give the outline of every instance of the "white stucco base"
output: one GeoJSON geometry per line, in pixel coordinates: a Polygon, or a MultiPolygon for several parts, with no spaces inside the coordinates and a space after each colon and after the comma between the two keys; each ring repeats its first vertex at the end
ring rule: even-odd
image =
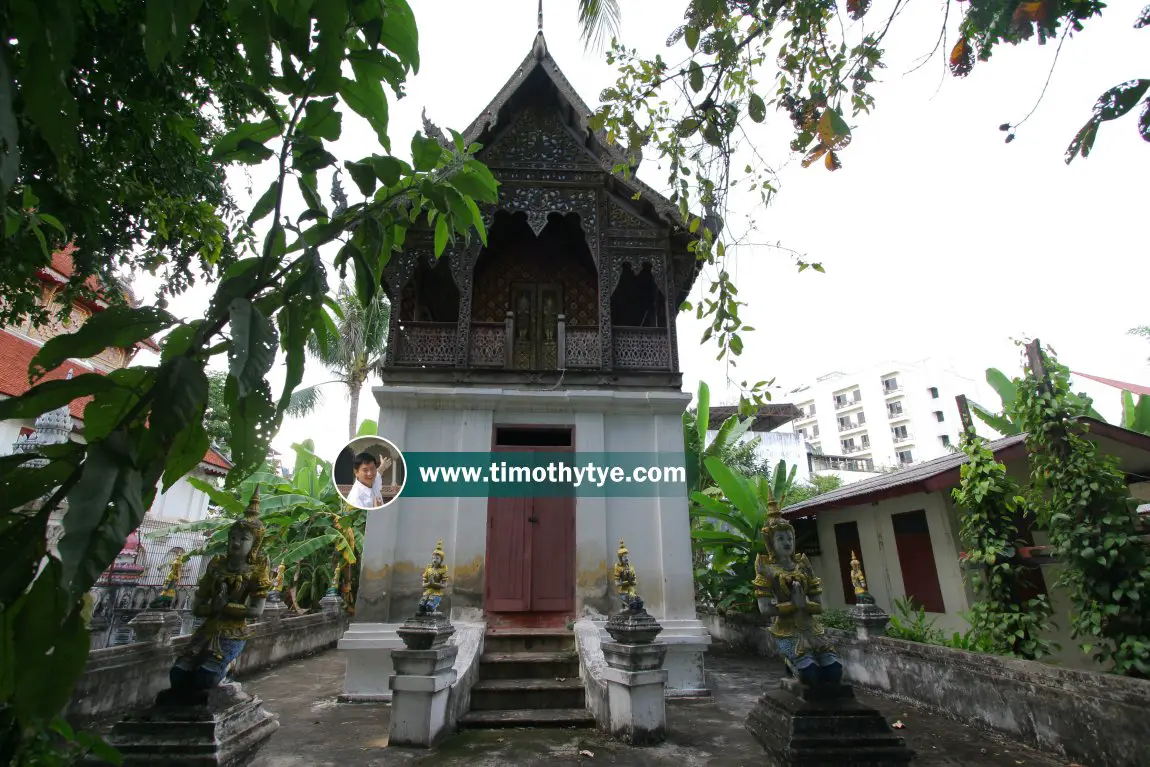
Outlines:
{"type": "Polygon", "coordinates": [[[389,744],[409,746],[431,747],[445,734],[449,720],[448,705],[452,686],[458,679],[453,664],[459,650],[455,644],[433,650],[419,651],[406,650],[396,651],[397,671],[389,678],[393,696],[390,718],[389,744]]]}
{"type": "MultiPolygon", "coordinates": [[[[602,390],[526,390],[486,388],[389,386],[373,390],[380,407],[378,432],[405,452],[490,452],[494,426],[519,425],[572,426],[576,453],[645,453],[666,465],[683,465],[682,414],[691,397],[685,393],[602,390]]],[[[487,547],[487,497],[418,498],[401,495],[390,506],[369,514],[362,558],[357,614],[367,621],[400,622],[414,612],[419,594],[418,576],[440,538],[453,579],[444,598],[449,607],[482,607],[484,561],[487,547]]],[[[575,602],[570,618],[581,614],[585,604],[605,612],[613,601],[609,580],[619,539],[626,539],[646,607],[659,621],[696,619],[686,493],[669,497],[577,497],[576,502],[575,602]]]]}
{"type": "MultiPolygon", "coordinates": [[[[712,640],[705,624],[696,619],[660,620],[663,630],[656,639],[669,648],[662,667],[668,675],[664,691],[667,698],[690,698],[709,697],[711,693],[707,687],[705,673],[705,654],[712,640]]],[[[599,632],[600,643],[613,641],[606,631],[606,619],[592,621],[599,632]]]]}
{"type": "Polygon", "coordinates": [[[343,702],[384,702],[393,700],[389,679],[395,671],[391,655],[393,650],[401,649],[405,646],[395,631],[401,624],[365,623],[352,623],[337,645],[337,649],[342,652],[347,661],[344,692],[338,698],[343,702]]]}
{"type": "Polygon", "coordinates": [[[668,678],[667,670],[628,671],[608,666],[601,671],[607,686],[611,734],[629,743],[644,745],[656,743],[664,738],[666,723],[666,706],[663,688],[668,678]]]}

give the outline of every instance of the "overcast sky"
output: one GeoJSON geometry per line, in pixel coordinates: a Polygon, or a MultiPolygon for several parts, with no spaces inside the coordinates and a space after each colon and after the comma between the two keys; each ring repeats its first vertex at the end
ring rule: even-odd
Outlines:
{"type": "MultiPolygon", "coordinates": [[[[754,138],[758,151],[780,170],[780,194],[766,211],[734,196],[731,232],[747,243],[735,249],[730,271],[750,305],[740,315],[758,330],[747,337],[743,360],[735,371],[725,369],[712,346],[699,347],[702,324],[681,314],[679,338],[685,389],[693,392],[702,377],[718,399],[735,397],[724,381],[778,378],[776,401],[789,401],[784,393],[830,370],[849,371],[878,361],[946,357],[964,374],[979,380],[989,365],[1017,374],[1020,359],[1011,339],[1034,335],[1053,346],[1064,363],[1081,372],[1143,384],[1150,382],[1150,343],[1125,334],[1130,327],[1150,323],[1145,297],[1150,271],[1145,234],[1150,147],[1138,137],[1133,116],[1103,126],[1092,156],[1065,166],[1063,152],[1101,91],[1145,72],[1142,51],[1150,30],[1133,30],[1136,4],[1114,4],[1080,36],[1065,43],[1042,105],[1009,146],[998,124],[1017,121],[1033,107],[1057,46],[1001,49],[963,81],[943,75],[941,60],[906,75],[938,34],[938,3],[916,2],[899,18],[887,44],[889,68],[878,75],[876,112],[849,120],[855,130],[841,170],[803,169],[787,152],[789,118],[774,115],[754,138]],[[824,264],[827,273],[797,272],[790,256],[766,245],[778,242],[824,264]]],[[[391,103],[391,136],[395,153],[405,155],[423,107],[437,124],[461,130],[482,111],[530,49],[536,29],[536,0],[412,0],[419,22],[422,65],[402,101],[391,103]]],[[[615,76],[600,54],[585,52],[578,36],[575,0],[545,0],[545,31],[549,50],[575,88],[592,107],[615,76]]],[[[622,40],[642,53],[679,61],[681,52],[666,52],[665,38],[681,21],[685,0],[623,0],[622,40]]],[[[339,386],[328,386],[325,407],[308,419],[286,421],[273,446],[290,456],[290,443],[312,437],[322,454],[337,455],[348,403],[339,386]]],[[[373,134],[359,118],[345,116],[339,159],[355,159],[372,151],[373,134]]],[[[1119,417],[1119,392],[1088,381],[1078,387],[1095,397],[1097,410],[1114,423],[1119,417]]],[[[199,317],[209,294],[202,287],[172,302],[176,313],[199,317]]],[[[660,188],[666,176],[649,159],[640,175],[660,188]]],[[[360,405],[361,418],[375,418],[379,410],[366,390],[360,405]]],[[[250,206],[247,176],[235,173],[238,200],[250,206]]],[[[251,175],[257,197],[271,180],[270,169],[251,175]]],[[[331,377],[311,361],[305,383],[318,383],[331,377]]],[[[137,287],[147,292],[156,281],[141,277],[137,287]]],[[[283,382],[278,365],[272,382],[283,382]]],[[[702,277],[695,293],[710,283],[702,277]]]]}

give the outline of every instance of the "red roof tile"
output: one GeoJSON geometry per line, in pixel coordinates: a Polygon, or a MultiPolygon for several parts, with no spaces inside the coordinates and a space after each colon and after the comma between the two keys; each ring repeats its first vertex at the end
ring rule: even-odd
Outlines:
{"type": "MultiPolygon", "coordinates": [[[[28,383],[27,370],[34,356],[40,347],[29,341],[0,329],[0,395],[14,397],[26,393],[31,387],[28,383]]],[[[77,362],[71,360],[46,374],[42,380],[59,380],[65,378],[70,367],[76,375],[87,372],[94,372],[103,375],[101,370],[91,370],[77,362]]],[[[232,463],[212,448],[204,456],[203,462],[225,471],[232,467],[232,463]]],[[[82,423],[84,409],[93,397],[83,397],[72,401],[69,408],[72,417],[82,423]]]]}
{"type": "MultiPolygon", "coordinates": [[[[26,393],[30,388],[27,372],[30,364],[40,347],[33,343],[8,332],[0,331],[0,394],[14,397],[26,393]]],[[[46,374],[42,380],[56,380],[65,378],[69,367],[73,369],[76,375],[86,372],[94,372],[79,363],[72,360],[46,374]]],[[[92,397],[84,397],[71,402],[70,411],[73,417],[82,420],[84,407],[91,401],[92,397]]],[[[99,370],[93,371],[102,374],[99,370]]]]}

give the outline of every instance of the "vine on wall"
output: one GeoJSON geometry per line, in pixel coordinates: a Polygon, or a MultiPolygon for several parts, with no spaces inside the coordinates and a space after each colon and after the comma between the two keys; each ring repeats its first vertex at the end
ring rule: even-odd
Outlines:
{"type": "Polygon", "coordinates": [[[1098,455],[1097,446],[1083,435],[1088,426],[1079,421],[1091,403],[1088,397],[1070,392],[1069,371],[1034,342],[1027,347],[1026,375],[1019,383],[1017,396],[1008,413],[1026,430],[1031,472],[1029,505],[1049,532],[1050,542],[1066,566],[1058,582],[1070,594],[1072,637],[1085,639],[1080,648],[1117,673],[1144,678],[1150,677],[1150,552],[1138,535],[1136,510],[1116,460],[1098,455]]]}
{"type": "Polygon", "coordinates": [[[1016,503],[1020,488],[1007,474],[1004,465],[998,462],[982,437],[967,430],[962,439],[961,448],[970,460],[961,469],[961,483],[953,492],[953,497],[960,510],[960,540],[972,568],[969,577],[976,599],[966,617],[970,624],[973,641],[994,653],[1036,660],[1050,653],[1052,644],[1040,636],[1050,628],[1051,605],[1045,594],[1023,601],[1020,596],[1020,587],[1025,574],[1017,559],[1019,540],[1018,518],[1027,512],[1016,503]]]}

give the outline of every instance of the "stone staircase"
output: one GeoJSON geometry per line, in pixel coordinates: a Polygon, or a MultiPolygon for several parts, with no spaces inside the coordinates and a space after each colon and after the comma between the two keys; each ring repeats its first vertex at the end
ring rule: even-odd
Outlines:
{"type": "Polygon", "coordinates": [[[594,727],[594,718],[586,707],[585,689],[579,675],[579,663],[573,631],[546,629],[513,629],[487,633],[484,644],[484,654],[480,657],[479,678],[470,691],[470,711],[459,720],[460,727],[479,728],[522,727],[594,727]]]}

